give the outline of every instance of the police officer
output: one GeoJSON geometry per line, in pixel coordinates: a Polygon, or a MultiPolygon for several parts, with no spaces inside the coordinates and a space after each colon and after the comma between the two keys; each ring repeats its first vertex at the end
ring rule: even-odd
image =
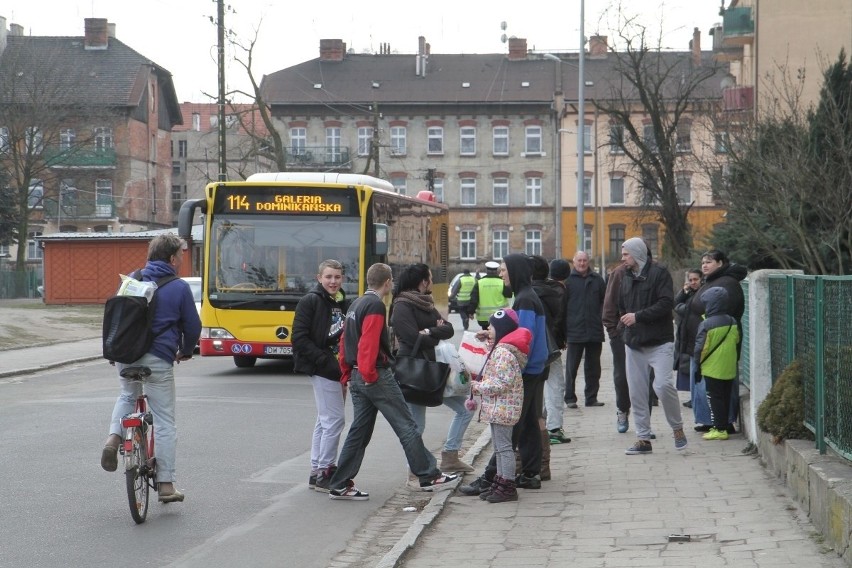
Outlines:
{"type": "Polygon", "coordinates": [[[464,269],[461,277],[456,281],[451,290],[449,295],[450,299],[455,298],[459,313],[461,317],[464,330],[468,331],[470,313],[468,312],[471,294],[476,282],[469,269],[464,269]]]}
{"type": "Polygon", "coordinates": [[[508,285],[504,284],[503,280],[499,275],[499,263],[495,261],[489,261],[485,264],[486,274],[476,282],[471,292],[468,308],[471,315],[475,314],[476,319],[484,331],[489,325],[489,319],[497,310],[509,306],[508,299],[512,297],[512,290],[508,285]]]}

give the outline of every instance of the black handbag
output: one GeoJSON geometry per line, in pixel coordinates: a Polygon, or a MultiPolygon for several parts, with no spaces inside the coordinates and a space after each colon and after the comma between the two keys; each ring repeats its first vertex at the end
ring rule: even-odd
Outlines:
{"type": "Polygon", "coordinates": [[[449,376],[450,368],[448,364],[430,360],[419,357],[422,334],[417,339],[410,355],[397,356],[393,367],[395,377],[406,401],[413,404],[431,407],[440,406],[443,402],[444,391],[449,376]]]}
{"type": "Polygon", "coordinates": [[[552,332],[549,327],[546,326],[547,353],[548,353],[546,364],[549,365],[554,362],[558,360],[561,356],[562,352],[558,345],[552,332]]]}

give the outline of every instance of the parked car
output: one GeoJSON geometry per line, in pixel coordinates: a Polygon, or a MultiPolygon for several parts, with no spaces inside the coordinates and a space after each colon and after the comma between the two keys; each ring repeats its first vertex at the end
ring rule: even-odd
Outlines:
{"type": "MultiPolygon", "coordinates": [[[[202,281],[201,277],[182,277],[182,279],[189,284],[199,316],[200,317],[202,292],[202,281]]],[[[197,344],[195,351],[199,352],[199,347],[197,344]]]]}
{"type": "MultiPolygon", "coordinates": [[[[458,313],[458,306],[454,297],[448,300],[448,307],[450,313],[458,313]]],[[[451,280],[449,285],[448,294],[453,288],[463,274],[464,273],[459,273],[454,276],[451,280]]],[[[471,275],[477,280],[486,274],[481,272],[473,273],[472,271],[471,275]]]]}

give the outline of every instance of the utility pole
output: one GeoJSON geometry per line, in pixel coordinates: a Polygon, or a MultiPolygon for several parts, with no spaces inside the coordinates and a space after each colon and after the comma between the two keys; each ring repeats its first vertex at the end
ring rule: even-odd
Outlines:
{"type": "Polygon", "coordinates": [[[218,143],[219,164],[218,181],[225,181],[227,177],[226,138],[225,111],[225,48],[224,44],[225,40],[224,15],[224,0],[217,0],[217,30],[218,42],[217,46],[218,56],[218,143]]]}

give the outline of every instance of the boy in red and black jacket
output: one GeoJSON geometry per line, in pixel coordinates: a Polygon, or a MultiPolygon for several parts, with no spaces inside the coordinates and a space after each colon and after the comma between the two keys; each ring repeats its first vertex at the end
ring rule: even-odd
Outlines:
{"type": "Polygon", "coordinates": [[[354,417],[338,461],[338,467],[330,482],[330,498],[336,500],[368,500],[369,494],[356,488],[352,480],[357,474],[373,432],[377,413],[381,412],[401,442],[411,471],[419,478],[421,491],[438,491],[451,488],[458,476],[442,474],[438,468],[435,458],[425,447],[391,368],[393,361],[386,324],[386,307],[382,299],[392,292],[393,282],[390,266],[378,262],[369,268],[366,276],[368,289],[362,297],[354,301],[346,315],[339,356],[343,383],[348,384],[352,399],[354,417]]]}

